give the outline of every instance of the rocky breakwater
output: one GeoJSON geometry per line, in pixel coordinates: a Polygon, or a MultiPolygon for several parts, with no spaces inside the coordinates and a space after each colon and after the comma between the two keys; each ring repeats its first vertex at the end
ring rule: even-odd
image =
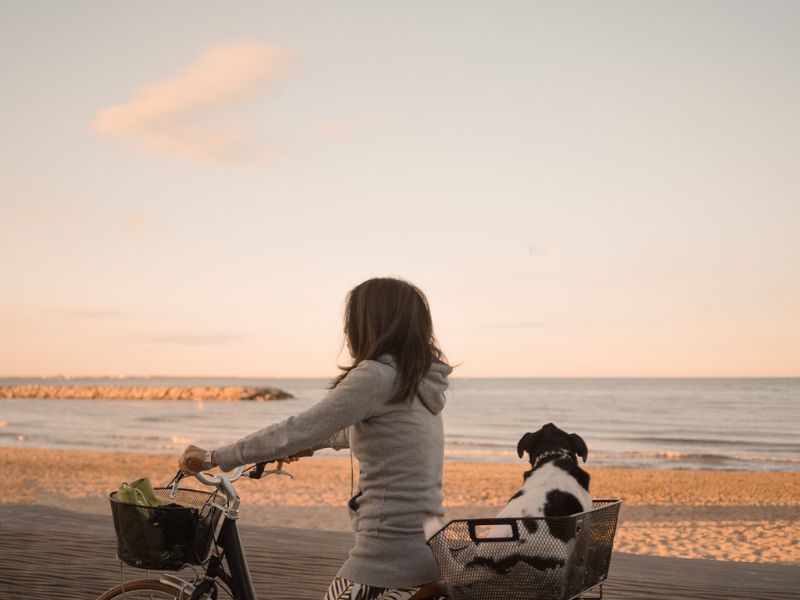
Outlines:
{"type": "Polygon", "coordinates": [[[0,398],[43,398],[66,399],[139,400],[241,401],[255,401],[276,400],[293,398],[292,394],[276,388],[248,386],[123,386],[101,385],[80,386],[58,385],[17,385],[15,386],[0,386],[0,398]]]}

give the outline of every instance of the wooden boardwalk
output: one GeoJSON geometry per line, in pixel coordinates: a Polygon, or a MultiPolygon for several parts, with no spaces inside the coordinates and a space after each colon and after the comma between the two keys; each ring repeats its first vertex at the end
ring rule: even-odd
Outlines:
{"type": "MultiPolygon", "coordinates": [[[[83,514],[40,506],[18,505],[0,505],[0,600],[90,600],[119,581],[119,564],[115,557],[115,538],[110,516],[83,514]]],[[[773,565],[648,557],[616,553],[612,559],[611,574],[604,591],[606,600],[800,600],[800,565],[773,565]]],[[[352,535],[341,533],[249,526],[241,532],[257,592],[266,600],[320,600],[351,545],[352,535]]],[[[136,576],[135,570],[126,567],[126,575],[136,576]]]]}

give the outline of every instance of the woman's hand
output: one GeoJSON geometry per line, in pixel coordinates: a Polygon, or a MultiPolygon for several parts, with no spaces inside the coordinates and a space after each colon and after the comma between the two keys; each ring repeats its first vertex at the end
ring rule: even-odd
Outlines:
{"type": "Polygon", "coordinates": [[[191,475],[195,475],[204,470],[209,469],[216,465],[213,451],[211,454],[211,461],[205,462],[207,450],[190,444],[184,451],[179,461],[179,468],[184,474],[191,475]]]}
{"type": "Polygon", "coordinates": [[[290,463],[298,461],[300,458],[313,456],[314,452],[312,449],[307,449],[298,452],[290,456],[281,458],[277,462],[277,467],[279,470],[282,469],[284,463],[290,463]]]}

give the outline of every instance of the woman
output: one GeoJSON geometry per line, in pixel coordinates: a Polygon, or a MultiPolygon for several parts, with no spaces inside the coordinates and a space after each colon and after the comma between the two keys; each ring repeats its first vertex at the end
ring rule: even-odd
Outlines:
{"type": "Polygon", "coordinates": [[[359,489],[348,503],[356,543],[325,596],[325,600],[403,600],[414,597],[425,584],[439,580],[440,573],[423,536],[422,523],[428,516],[442,516],[443,406],[451,367],[447,365],[434,336],[428,303],[422,291],[408,282],[392,278],[374,278],[357,285],[347,296],[344,333],[353,362],[334,380],[325,399],[302,413],[256,432],[228,446],[211,451],[189,446],[181,457],[180,468],[190,474],[203,462],[203,469],[218,465],[226,471],[244,464],[309,454],[308,450],[349,447],[359,462],[359,489]]]}

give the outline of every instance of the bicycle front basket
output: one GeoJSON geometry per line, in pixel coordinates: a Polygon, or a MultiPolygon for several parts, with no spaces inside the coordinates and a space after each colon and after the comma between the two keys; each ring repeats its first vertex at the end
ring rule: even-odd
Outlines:
{"type": "Polygon", "coordinates": [[[442,579],[449,589],[451,600],[571,600],[607,580],[619,508],[622,501],[608,500],[595,500],[591,511],[565,517],[473,519],[452,521],[430,539],[428,543],[440,568],[442,579]]]}
{"type": "Polygon", "coordinates": [[[117,500],[115,491],[109,496],[117,539],[117,555],[120,560],[135,568],[163,570],[178,570],[188,564],[201,564],[207,558],[216,525],[222,512],[214,503],[216,493],[180,488],[175,498],[170,498],[170,488],[155,488],[156,497],[165,503],[161,506],[153,507],[124,503],[117,500]]]}

